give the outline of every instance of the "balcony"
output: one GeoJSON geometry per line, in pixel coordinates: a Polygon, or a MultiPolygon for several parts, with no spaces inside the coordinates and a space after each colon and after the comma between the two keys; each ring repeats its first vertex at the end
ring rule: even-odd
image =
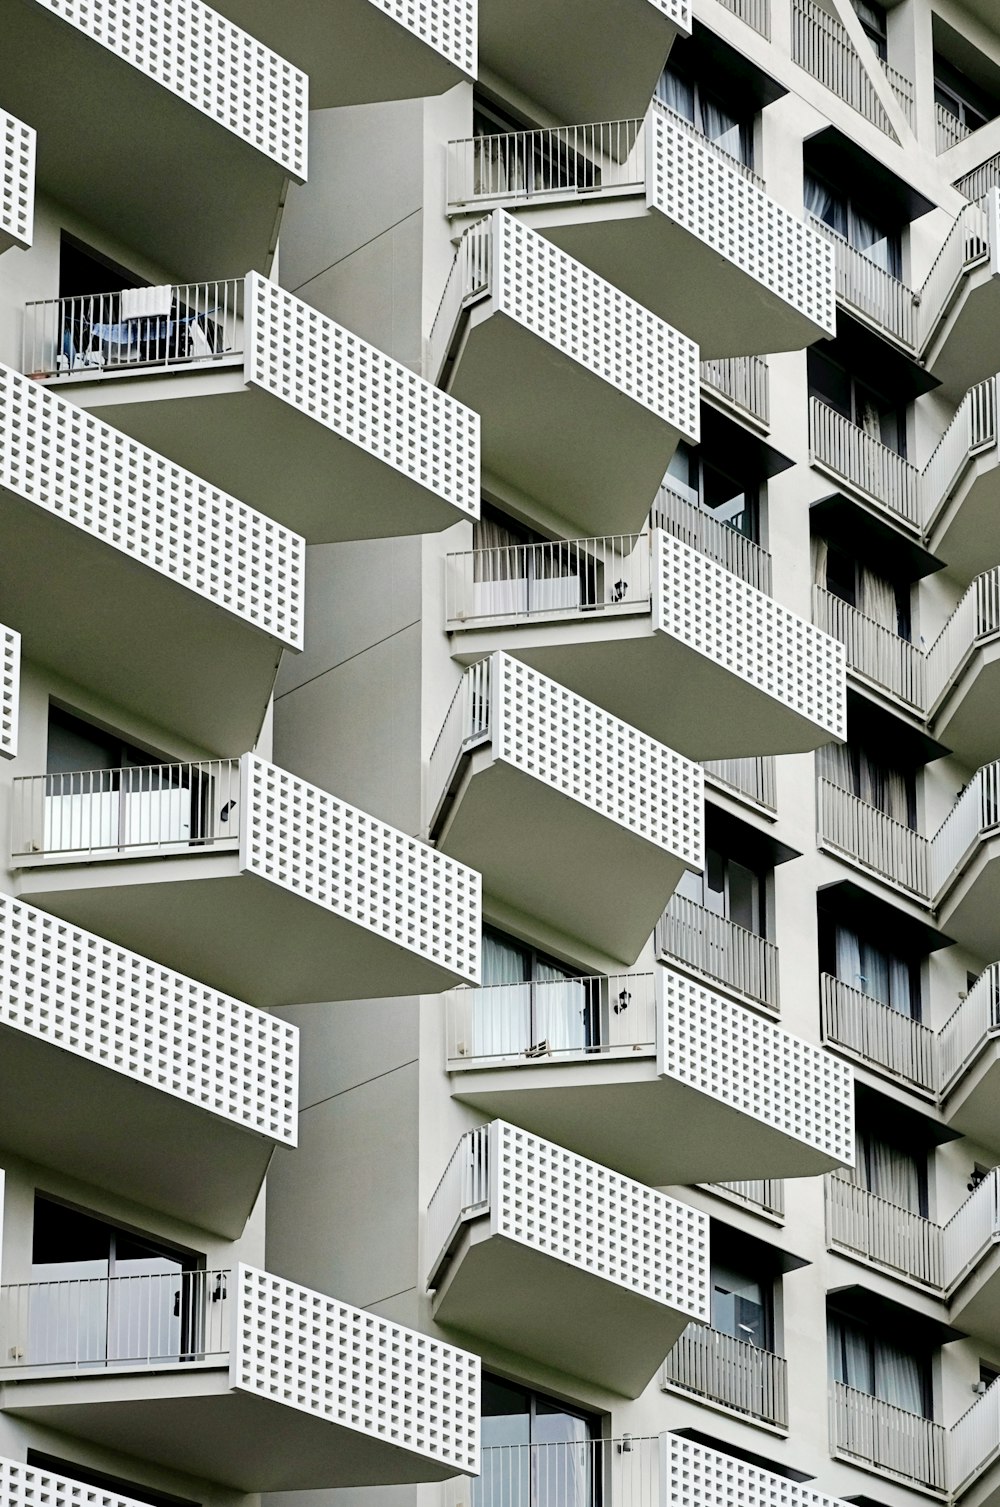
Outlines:
{"type": "Polygon", "coordinates": [[[917,297],[914,291],[852,245],[848,240],[815,216],[809,215],[808,221],[818,233],[831,242],[834,252],[837,302],[866,324],[911,352],[916,344],[917,297]]]}
{"type": "Polygon", "coordinates": [[[449,144],[449,209],[453,215],[496,204],[521,212],[533,228],[661,318],[682,328],[711,359],[797,349],[835,331],[833,252],[820,234],[767,197],[755,175],[676,113],[654,100],[644,118],[470,138],[449,144]],[[672,269],[668,279],[659,272],[665,264],[672,269]]]}
{"type": "Polygon", "coordinates": [[[757,1008],[762,1006],[776,1014],[779,1009],[778,949],[773,943],[681,895],[674,894],[656,926],[656,952],[661,961],[677,963],[684,969],[757,1008]]]}
{"type": "Polygon", "coordinates": [[[931,845],[924,836],[886,815],[879,809],[830,781],[820,778],[817,782],[817,837],[819,846],[925,904],[930,898],[931,845]]]}
{"type": "MultiPolygon", "coordinates": [[[[302,647],[304,548],[301,538],[18,374],[0,366],[0,444],[6,460],[0,486],[0,590],[7,618],[29,641],[33,658],[118,705],[209,750],[239,748],[257,740],[282,650],[302,647]]],[[[4,683],[11,694],[12,652],[8,644],[4,683]]]]}
{"type": "Polygon", "coordinates": [[[306,179],[307,89],[306,76],[198,0],[188,0],[182,22],[168,0],[119,0],[112,6],[93,6],[81,0],[1,0],[0,21],[4,44],[0,67],[0,97],[5,107],[39,130],[38,182],[48,195],[119,238],[127,226],[127,242],[135,252],[199,278],[217,270],[226,276],[269,262],[288,182],[306,179]],[[197,186],[185,206],[177,164],[185,164],[197,186]]]}
{"type": "Polygon", "coordinates": [[[748,1208],[753,1212],[778,1222],[783,1221],[785,1211],[784,1180],[764,1179],[706,1184],[707,1191],[748,1208]]]}
{"type": "Polygon", "coordinates": [[[936,1493],[947,1494],[947,1430],[940,1425],[868,1394],[836,1382],[830,1382],[829,1427],[831,1453],[835,1456],[936,1493]]]}
{"type": "MultiPolygon", "coordinates": [[[[895,141],[899,139],[872,79],[871,73],[856,49],[847,30],[839,19],[813,0],[792,0],[792,60],[881,131],[895,141]]],[[[899,72],[884,65],[887,79],[906,117],[912,117],[913,83],[899,72]]]]}
{"type": "Polygon", "coordinates": [[[467,665],[499,645],[582,696],[693,757],[707,759],[808,751],[845,734],[845,692],[842,648],[829,637],[669,533],[655,529],[649,534],[494,548],[447,556],[446,612],[455,658],[467,665]],[[650,696],[653,685],[670,685],[670,696],[650,696]]]}
{"type": "Polygon", "coordinates": [[[697,1398],[743,1417],[784,1429],[788,1427],[787,1366],[785,1359],[753,1344],[703,1326],[691,1325],[684,1332],[666,1358],[661,1377],[663,1388],[697,1398]]]}
{"type": "Polygon", "coordinates": [[[920,472],[896,452],[868,435],[865,431],[813,396],[809,404],[809,463],[846,489],[849,496],[880,518],[887,518],[899,527],[919,537],[922,527],[920,472]]]}
{"type": "Polygon", "coordinates": [[[691,32],[691,6],[687,0],[587,0],[570,5],[567,0],[480,0],[478,11],[480,64],[514,86],[514,90],[540,102],[554,117],[569,120],[605,120],[637,114],[647,107],[675,37],[691,32]]]}
{"type": "Polygon", "coordinates": [[[654,503],[650,519],[651,527],[661,529],[685,545],[718,564],[756,590],[771,596],[771,556],[749,537],[715,518],[710,510],[698,506],[663,484],[654,503]]]}
{"type": "Polygon", "coordinates": [[[437,1481],[478,1468],[479,1358],[372,1314],[251,1267],[230,1271],[193,1271],[177,1274],[28,1283],[0,1287],[0,1370],[5,1412],[124,1453],[134,1453],[140,1430],[143,1458],[245,1493],[437,1481]]]}
{"type": "Polygon", "coordinates": [[[35,131],[4,111],[0,109],[0,254],[13,246],[28,247],[32,241],[35,188],[35,163],[36,141],[35,131]]]}
{"type": "Polygon", "coordinates": [[[483,415],[484,484],[511,489],[568,521],[563,532],[640,531],[679,439],[697,441],[699,430],[698,354],[696,345],[516,218],[499,209],[464,231],[431,331],[427,371],[455,398],[483,415]]]}
{"type": "Polygon", "coordinates": [[[437,992],[455,982],[478,982],[479,875],[257,756],[231,760],[28,777],[13,782],[13,868],[19,870],[18,893],[43,909],[258,1006],[437,992]]]}
{"type": "Polygon", "coordinates": [[[0,1093],[5,1105],[5,1146],[24,1157],[231,1239],[239,1238],[254,1205],[275,1146],[297,1144],[298,1032],[282,1021],[7,896],[0,896],[0,1093]],[[57,1103],[58,1116],[38,1111],[57,1103]]]}
{"type": "Polygon", "coordinates": [[[953,940],[970,949],[976,956],[1000,956],[1000,764],[992,763],[977,770],[930,843],[930,869],[932,892],[936,897],[939,927],[953,940]]]}
{"type": "Polygon", "coordinates": [[[975,768],[987,762],[996,750],[1000,728],[997,706],[1000,687],[1000,567],[976,577],[963,596],[927,654],[928,705],[933,715],[933,734],[960,758],[965,765],[975,768]]]}
{"type": "Polygon", "coordinates": [[[429,760],[427,791],[430,834],[442,852],[481,868],[491,907],[508,906],[585,943],[611,960],[609,972],[634,963],[684,868],[700,869],[703,859],[703,781],[699,767],[520,662],[498,652],[464,672],[429,760]]]}
{"type": "Polygon", "coordinates": [[[477,28],[475,0],[457,4],[436,0],[415,7],[404,0],[349,0],[333,9],[325,5],[283,6],[276,10],[269,0],[220,0],[219,9],[247,32],[280,49],[309,75],[310,108],[316,109],[437,95],[466,80],[477,78],[477,28]]]}
{"type": "Polygon", "coordinates": [[[317,543],[433,532],[479,514],[479,416],[256,272],[245,278],[136,291],[163,299],[159,312],[123,319],[122,294],[28,306],[25,358],[34,375],[71,384],[74,403],[107,412],[117,426],[317,543]]]}
{"type": "Polygon", "coordinates": [[[487,1115],[498,1116],[653,1186],[735,1178],[760,1170],[777,1177],[812,1175],[853,1159],[852,1080],[846,1065],[668,968],[658,967],[655,972],[453,991],[446,997],[448,1067],[454,1097],[487,1115]]]}
{"type": "Polygon", "coordinates": [[[701,362],[701,378],[703,385],[710,390],[710,395],[725,406],[733,408],[741,417],[748,417],[765,430],[770,427],[769,369],[766,357],[755,355],[701,362]]]}
{"type": "Polygon", "coordinates": [[[885,697],[895,705],[923,719],[926,705],[925,656],[917,646],[824,588],[813,586],[813,620],[817,627],[844,645],[849,678],[859,681],[865,688],[885,697]]]}
{"type": "Polygon", "coordinates": [[[427,1219],[428,1285],[434,1292],[433,1311],[436,1322],[548,1365],[558,1355],[560,1370],[632,1398],[640,1394],[687,1323],[708,1317],[708,1219],[695,1209],[497,1119],[463,1135],[429,1203],[427,1219]]]}
{"type": "Polygon", "coordinates": [[[991,187],[980,204],[965,206],[959,213],[921,289],[918,332],[918,342],[926,367],[941,381],[943,394],[957,402],[973,385],[996,373],[996,349],[1000,339],[1000,191],[991,187]]]}
{"type": "Polygon", "coordinates": [[[970,128],[955,115],[941,104],[935,102],[935,141],[936,153],[940,155],[948,151],[972,133],[970,128]]]}
{"type": "Polygon", "coordinates": [[[769,819],[773,819],[777,813],[776,780],[775,761],[773,755],[758,758],[706,761],[703,766],[706,784],[739,801],[755,808],[769,819]]]}
{"type": "Polygon", "coordinates": [[[0,757],[10,759],[16,758],[18,747],[21,643],[19,634],[0,624],[0,757]]]}
{"type": "Polygon", "coordinates": [[[983,1146],[1000,1151],[1000,979],[1000,964],[994,963],[987,967],[941,1029],[938,1038],[942,1115],[948,1126],[983,1146]]]}
{"type": "Polygon", "coordinates": [[[821,1025],[823,1041],[874,1071],[935,1100],[938,1092],[939,1071],[937,1038],[930,1028],[828,974],[821,975],[821,1025]]]}
{"type": "Polygon", "coordinates": [[[998,452],[997,407],[997,378],[994,374],[968,391],[923,472],[924,524],[929,547],[948,562],[949,572],[969,581],[987,564],[991,564],[988,546],[984,554],[984,541],[993,525],[1000,499],[1000,458],[998,452]]]}

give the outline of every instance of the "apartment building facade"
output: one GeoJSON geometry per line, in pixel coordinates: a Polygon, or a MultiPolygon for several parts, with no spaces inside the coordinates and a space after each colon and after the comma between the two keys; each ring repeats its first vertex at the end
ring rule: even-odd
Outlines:
{"type": "Polygon", "coordinates": [[[0,0],[0,843],[0,1505],[332,1507],[375,1495],[424,1507],[820,1507],[827,1501],[984,1506],[1000,1488],[1000,773],[1000,729],[991,687],[1000,636],[997,389],[1000,335],[1000,20],[987,0],[433,0],[420,8],[387,1],[0,0]]]}

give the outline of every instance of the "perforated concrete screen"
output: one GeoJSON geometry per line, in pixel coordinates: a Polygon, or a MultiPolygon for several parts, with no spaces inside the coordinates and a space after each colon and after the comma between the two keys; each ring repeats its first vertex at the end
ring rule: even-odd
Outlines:
{"type": "Polygon", "coordinates": [[[435,1339],[264,1272],[243,1266],[239,1267],[231,1382],[238,1388],[454,1466],[455,1471],[477,1472],[478,1462],[480,1358],[435,1339]]]}
{"type": "Polygon", "coordinates": [[[491,293],[498,309],[684,433],[696,437],[699,432],[699,352],[695,343],[520,221],[498,209],[491,215],[496,239],[491,293]]]}
{"type": "Polygon", "coordinates": [[[71,1480],[48,1470],[0,1458],[0,1500],[4,1507],[143,1507],[136,1499],[71,1480]]]}
{"type": "Polygon", "coordinates": [[[703,773],[699,766],[519,661],[498,653],[493,659],[498,723],[492,733],[495,756],[506,760],[559,791],[700,868],[702,860],[703,828],[703,773]]]}
{"type": "Polygon", "coordinates": [[[649,115],[649,169],[646,200],[815,322],[832,337],[836,331],[836,299],[833,247],[816,231],[776,203],[694,133],[673,122],[655,103],[649,115]]]}
{"type": "Polygon", "coordinates": [[[17,753],[20,689],[20,635],[0,623],[0,756],[13,759],[17,753]]]}
{"type": "Polygon", "coordinates": [[[21,1031],[230,1120],[254,1132],[292,1146],[297,1140],[298,1070],[298,1031],[287,1023],[8,896],[0,895],[0,1024],[21,1031]]]}
{"type": "Polygon", "coordinates": [[[749,684],[761,688],[836,738],[846,737],[845,651],[843,645],[734,575],[701,552],[658,530],[654,536],[653,592],[653,627],[678,639],[710,657],[749,684]]]}
{"type": "Polygon", "coordinates": [[[676,1507],[781,1507],[835,1507],[835,1500],[805,1486],[767,1472],[727,1454],[718,1453],[675,1434],[665,1434],[661,1436],[663,1479],[661,1485],[662,1499],[676,1507]]]}
{"type": "Polygon", "coordinates": [[[255,755],[246,755],[243,762],[243,827],[241,837],[241,867],[475,982],[479,980],[480,874],[255,755]]]}
{"type": "MultiPolygon", "coordinates": [[[[477,0],[395,0],[370,0],[373,4],[467,74],[475,76],[477,64],[477,0]]],[[[669,3],[669,0],[657,0],[657,3],[669,3]]]]}
{"type": "Polygon", "coordinates": [[[32,238],[35,179],[35,131],[12,116],[0,111],[0,251],[6,240],[28,247],[32,238]]]}
{"type": "Polygon", "coordinates": [[[57,16],[283,167],[294,179],[306,178],[308,87],[305,75],[199,0],[27,0],[34,5],[57,16]]]}
{"type": "Polygon", "coordinates": [[[304,543],[297,535],[9,368],[0,367],[0,485],[194,592],[292,648],[302,647],[304,543]]]}
{"type": "Polygon", "coordinates": [[[675,24],[679,31],[689,33],[691,29],[691,15],[690,0],[650,0],[651,4],[665,15],[675,24]]]}
{"type": "Polygon", "coordinates": [[[502,1121],[496,1121],[491,1136],[491,1187],[496,1189],[491,1215],[494,1231],[697,1319],[708,1320],[708,1217],[626,1177],[502,1121]]]}
{"type": "Polygon", "coordinates": [[[826,1153],[836,1161],[851,1165],[854,1158],[853,1080],[849,1065],[667,968],[656,969],[657,1004],[663,1023],[657,1034],[658,1072],[699,1090],[826,1153]]]}

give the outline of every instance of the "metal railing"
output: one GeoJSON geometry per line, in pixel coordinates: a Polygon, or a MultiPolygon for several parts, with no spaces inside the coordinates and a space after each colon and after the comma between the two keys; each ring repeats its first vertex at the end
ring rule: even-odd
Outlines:
{"type": "Polygon", "coordinates": [[[886,134],[896,136],[869,73],[842,23],[813,0],[792,0],[792,60],[886,134]]]}
{"type": "Polygon", "coordinates": [[[701,1185],[710,1191],[721,1192],[727,1197],[734,1198],[761,1211],[766,1214],[781,1218],[785,1211],[784,1182],[780,1179],[760,1179],[706,1184],[701,1185]]]}
{"type": "Polygon", "coordinates": [[[922,835],[890,817],[874,806],[820,776],[817,782],[817,834],[819,843],[922,900],[929,899],[929,842],[922,835]]]}
{"type": "Polygon", "coordinates": [[[478,626],[491,620],[554,619],[624,611],[651,610],[650,539],[646,532],[587,539],[547,541],[529,544],[496,546],[447,555],[445,566],[446,621],[449,631],[478,626]]]}
{"type": "Polygon", "coordinates": [[[429,1201],[427,1213],[427,1251],[431,1261],[427,1285],[432,1289],[453,1248],[458,1234],[463,1224],[488,1209],[490,1204],[490,1124],[474,1128],[462,1135],[429,1201]]]}
{"type": "Polygon", "coordinates": [[[909,126],[913,129],[914,119],[914,102],[915,98],[913,81],[898,69],[891,65],[884,59],[880,58],[881,65],[891,88],[901,108],[909,126]]]}
{"type": "Polygon", "coordinates": [[[718,0],[723,7],[737,16],[769,41],[771,33],[770,0],[718,0]]]}
{"type": "Polygon", "coordinates": [[[745,357],[718,358],[701,362],[700,373],[702,382],[724,399],[765,426],[769,426],[769,368],[766,356],[754,355],[745,357]]]}
{"type": "Polygon", "coordinates": [[[907,640],[827,590],[813,586],[813,623],[845,645],[848,668],[910,709],[922,713],[925,705],[925,666],[923,652],[907,640]]]}
{"type": "Polygon", "coordinates": [[[976,204],[992,189],[1000,186],[1000,153],[996,153],[956,181],[953,186],[966,198],[976,204]]]}
{"type": "Polygon", "coordinates": [[[958,678],[976,648],[1000,636],[1000,567],[996,567],[976,578],[967,589],[927,654],[927,708],[931,712],[958,678]]]}
{"type": "Polygon", "coordinates": [[[947,1447],[948,1480],[953,1497],[957,1495],[996,1458],[1000,1448],[1000,1381],[993,1381],[948,1432],[947,1447]]]}
{"type": "Polygon", "coordinates": [[[955,115],[939,102],[935,102],[935,151],[940,156],[972,134],[971,128],[961,121],[955,115]]]}
{"type": "Polygon", "coordinates": [[[934,1422],[838,1382],[832,1382],[830,1393],[830,1442],[833,1452],[874,1466],[906,1480],[940,1491],[946,1490],[946,1430],[934,1422]]]}
{"type": "Polygon", "coordinates": [[[968,204],[960,211],[946,237],[920,289],[918,315],[918,349],[925,349],[934,330],[948,308],[963,276],[973,267],[987,261],[990,255],[990,226],[996,215],[996,205],[992,205],[992,213],[986,212],[990,199],[989,193],[983,203],[968,204]]]}
{"type": "Polygon", "coordinates": [[[779,1006],[778,973],[778,950],[773,943],[683,896],[674,894],[656,926],[655,943],[657,953],[680,963],[748,1000],[766,1005],[776,1012],[779,1006]]]}
{"type": "Polygon", "coordinates": [[[1000,1168],[993,1167],[941,1229],[943,1283],[948,1294],[954,1290],[1000,1236],[1000,1168]]]}
{"type": "Polygon", "coordinates": [[[809,213],[806,218],[813,227],[834,245],[837,297],[852,310],[910,349],[916,344],[916,296],[913,290],[855,247],[843,236],[816,216],[809,213]]]}
{"type": "Polygon", "coordinates": [[[817,398],[811,396],[809,406],[810,428],[810,463],[824,469],[875,506],[919,532],[921,524],[920,473],[906,459],[817,398]]]}
{"type": "Polygon", "coordinates": [[[66,772],[16,778],[12,785],[12,857],[19,864],[59,854],[100,859],[165,851],[201,852],[210,847],[234,847],[239,841],[241,812],[240,760],[209,760],[205,761],[66,772]]]}
{"type": "Polygon", "coordinates": [[[935,1033],[927,1026],[904,1015],[863,992],[848,985],[828,974],[821,975],[821,1025],[824,1040],[849,1052],[864,1062],[929,1095],[937,1096],[937,1061],[935,1033]]]}
{"type": "Polygon", "coordinates": [[[453,1478],[443,1486],[445,1507],[661,1507],[663,1496],[660,1438],[627,1435],[619,1439],[589,1439],[547,1444],[488,1446],[481,1450],[479,1479],[453,1478]]]}
{"type": "Polygon", "coordinates": [[[785,1359],[749,1342],[700,1325],[689,1325],[666,1357],[661,1376],[662,1384],[715,1402],[735,1411],[779,1427],[787,1427],[787,1365],[785,1359]]]}
{"type": "Polygon", "coordinates": [[[589,1063],[621,1055],[649,1054],[655,1052],[657,1031],[654,974],[630,973],[618,975],[544,980],[451,991],[446,998],[446,1051],[449,1070],[496,1064],[523,1066],[578,1059],[589,1063]]]}
{"type": "Polygon", "coordinates": [[[454,694],[429,760],[427,793],[430,830],[433,830],[451,791],[452,783],[457,774],[463,755],[479,744],[489,741],[491,717],[491,661],[488,657],[465,670],[454,694]]]}
{"type": "Polygon", "coordinates": [[[703,765],[706,778],[713,784],[747,799],[768,812],[777,812],[775,766],[774,757],[770,755],[749,758],[706,761],[703,765]]]}
{"type": "Polygon", "coordinates": [[[1000,762],[981,767],[975,774],[930,842],[930,878],[933,895],[938,898],[963,864],[970,852],[982,838],[1000,828],[1000,762]]]}
{"type": "Polygon", "coordinates": [[[663,530],[716,562],[751,585],[767,594],[771,594],[771,556],[754,541],[714,517],[711,511],[696,505],[664,484],[660,489],[651,511],[650,524],[663,530]]]}
{"type": "Polygon", "coordinates": [[[230,1346],[228,1293],[234,1276],[227,1270],[177,1272],[23,1283],[0,1287],[0,1375],[11,1375],[22,1369],[103,1370],[127,1366],[180,1364],[227,1358],[230,1346]]]}
{"type": "Polygon", "coordinates": [[[994,962],[986,968],[938,1033],[939,1088],[942,1098],[975,1058],[986,1041],[1000,1035],[1000,963],[994,962]]]}
{"type": "Polygon", "coordinates": [[[243,321],[244,279],[229,279],[29,302],[26,306],[22,342],[22,370],[34,379],[66,375],[97,377],[111,371],[187,366],[242,355],[244,344],[243,321]]]}
{"type": "Polygon", "coordinates": [[[465,307],[469,303],[487,294],[492,285],[494,249],[493,218],[487,217],[469,226],[462,235],[430,330],[427,359],[430,379],[435,382],[440,378],[465,307]]]}
{"type": "Polygon", "coordinates": [[[447,187],[449,209],[458,210],[469,204],[501,203],[543,196],[596,196],[611,192],[642,191],[645,181],[644,121],[640,118],[478,136],[448,142],[447,187]]]}
{"type": "Polygon", "coordinates": [[[825,1180],[826,1237],[829,1244],[938,1291],[943,1288],[941,1227],[921,1216],[881,1198],[837,1173],[832,1173],[825,1180]]]}
{"type": "Polygon", "coordinates": [[[977,454],[995,445],[997,437],[996,377],[991,377],[969,389],[922,472],[923,516],[924,528],[929,529],[953,491],[970,460],[977,454]]]}

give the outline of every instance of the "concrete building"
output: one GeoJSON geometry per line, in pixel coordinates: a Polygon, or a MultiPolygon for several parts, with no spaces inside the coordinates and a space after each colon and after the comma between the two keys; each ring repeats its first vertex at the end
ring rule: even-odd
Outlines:
{"type": "Polygon", "coordinates": [[[285,0],[0,0],[0,1507],[632,1507],[994,1506],[1000,1485],[1000,525],[1000,10],[987,0],[285,0]]]}

